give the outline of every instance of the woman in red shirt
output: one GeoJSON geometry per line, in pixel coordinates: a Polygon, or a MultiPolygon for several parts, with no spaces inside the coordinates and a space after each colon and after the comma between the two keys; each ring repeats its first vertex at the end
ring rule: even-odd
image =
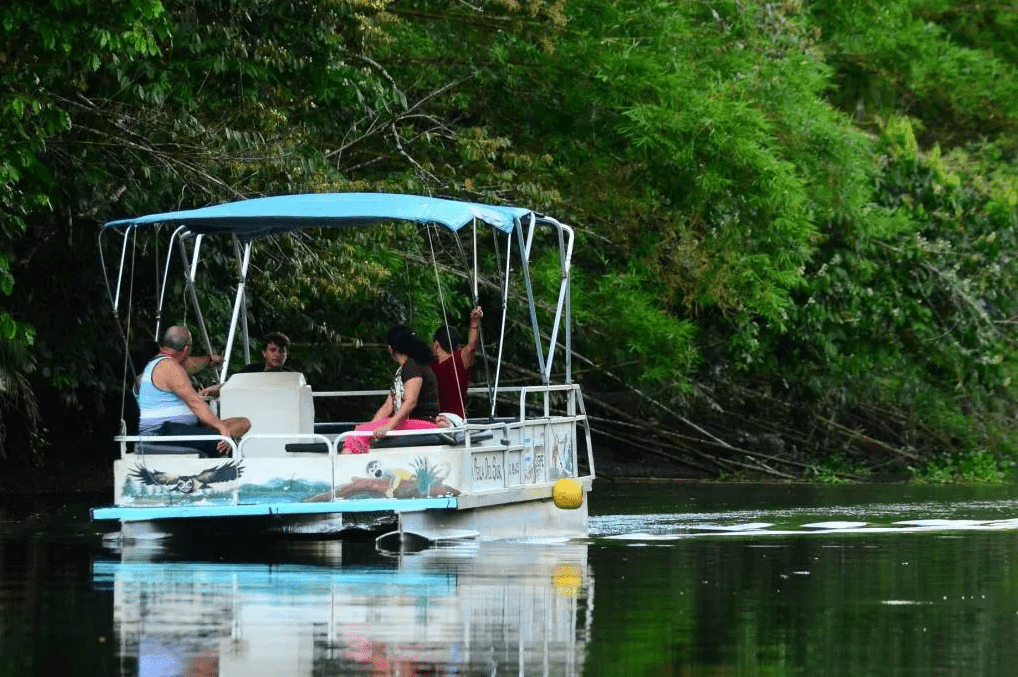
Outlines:
{"type": "Polygon", "coordinates": [[[458,347],[459,335],[457,330],[450,326],[441,327],[434,333],[432,349],[437,359],[431,366],[437,380],[441,413],[454,413],[465,420],[465,402],[470,381],[472,377],[474,359],[479,340],[479,322],[483,314],[481,307],[475,307],[470,314],[470,325],[467,342],[463,347],[458,347]]]}

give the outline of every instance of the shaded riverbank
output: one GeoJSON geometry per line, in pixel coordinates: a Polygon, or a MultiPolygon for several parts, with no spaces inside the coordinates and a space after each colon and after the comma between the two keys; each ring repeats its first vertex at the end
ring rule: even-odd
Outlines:
{"type": "Polygon", "coordinates": [[[8,465],[0,476],[0,495],[17,495],[107,492],[112,496],[113,486],[112,464],[96,465],[82,464],[74,465],[50,463],[36,466],[8,465]]]}

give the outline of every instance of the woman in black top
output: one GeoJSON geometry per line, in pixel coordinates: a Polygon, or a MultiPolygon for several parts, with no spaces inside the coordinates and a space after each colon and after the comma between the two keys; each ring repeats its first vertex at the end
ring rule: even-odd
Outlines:
{"type": "Polygon", "coordinates": [[[356,426],[355,432],[372,432],[371,436],[351,436],[345,439],[343,453],[366,453],[374,440],[384,438],[390,430],[404,430],[428,429],[437,427],[435,420],[439,413],[439,402],[437,380],[429,365],[435,359],[428,345],[411,330],[405,327],[395,327],[389,331],[386,338],[390,356],[400,365],[395,374],[389,395],[370,421],[356,426]]]}

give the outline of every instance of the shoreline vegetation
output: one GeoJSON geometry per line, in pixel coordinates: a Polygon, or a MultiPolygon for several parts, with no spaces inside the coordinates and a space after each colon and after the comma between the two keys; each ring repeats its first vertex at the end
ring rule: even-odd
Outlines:
{"type": "MultiPolygon", "coordinates": [[[[107,220],[265,195],[333,191],[404,192],[525,206],[556,216],[576,228],[572,289],[574,379],[582,382],[601,457],[622,476],[658,467],[685,478],[843,482],[888,477],[931,482],[1006,482],[1018,478],[1018,122],[1018,11],[959,0],[724,0],[651,6],[639,0],[481,0],[477,3],[297,0],[236,7],[229,3],[132,0],[110,7],[83,0],[45,1],[0,9],[0,109],[10,129],[0,139],[0,462],[15,488],[38,468],[108,467],[130,371],[124,351],[150,338],[156,318],[142,313],[127,324],[112,317],[98,261],[120,253],[99,250],[96,233],[107,220]]],[[[318,255],[297,235],[265,242],[248,283],[252,336],[281,330],[295,341],[290,353],[317,389],[359,389],[381,382],[389,365],[383,350],[361,341],[404,323],[425,335],[448,319],[464,328],[474,302],[461,239],[430,240],[426,230],[395,225],[364,233],[323,235],[327,245],[318,255]],[[436,302],[436,277],[444,290],[445,309],[436,302]]],[[[502,346],[507,380],[535,370],[528,326],[512,326],[502,346]]],[[[197,289],[211,327],[225,327],[230,309],[221,303],[237,280],[223,277],[197,289]]],[[[480,279],[478,301],[492,318],[501,315],[497,281],[480,279]]],[[[537,257],[532,283],[546,293],[559,261],[537,257]]],[[[155,297],[155,275],[137,275],[129,291],[135,300],[155,297]]],[[[502,270],[498,242],[486,244],[481,270],[502,270]]],[[[480,351],[498,355],[497,333],[486,327],[480,351]]],[[[554,309],[541,307],[538,320],[547,327],[554,309]]],[[[140,247],[138,261],[166,254],[140,247]]]]}

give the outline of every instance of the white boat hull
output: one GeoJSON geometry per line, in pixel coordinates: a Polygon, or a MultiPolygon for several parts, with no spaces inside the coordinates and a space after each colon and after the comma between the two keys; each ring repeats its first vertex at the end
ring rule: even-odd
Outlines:
{"type": "MultiPolygon", "coordinates": [[[[469,537],[484,540],[581,536],[586,533],[587,511],[584,499],[595,475],[591,433],[579,384],[572,380],[569,273],[574,241],[574,229],[549,216],[523,208],[470,203],[427,196],[366,193],[317,193],[252,199],[177,212],[155,214],[107,223],[103,230],[121,235],[116,280],[107,275],[113,310],[120,317],[121,297],[128,299],[125,326],[130,327],[130,295],[121,294],[138,269],[128,252],[142,239],[159,238],[164,226],[184,264],[185,282],[208,355],[214,354],[198,292],[198,275],[211,266],[225,274],[222,256],[234,252],[228,273],[238,276],[219,374],[219,395],[213,406],[219,418],[245,417],[251,426],[238,442],[226,436],[219,440],[231,448],[229,458],[201,458],[186,446],[195,438],[120,435],[121,457],[114,463],[114,505],[93,510],[94,519],[119,521],[122,540],[155,538],[181,531],[216,534],[259,532],[330,536],[372,529],[431,542],[469,537]],[[349,436],[367,436],[350,421],[322,420],[323,411],[347,411],[352,398],[369,398],[371,411],[390,394],[386,391],[314,391],[299,371],[228,373],[237,337],[243,336],[244,362],[249,360],[247,280],[255,241],[307,229],[361,227],[391,221],[443,226],[453,233],[470,224],[474,227],[474,296],[477,292],[477,225],[484,222],[507,236],[505,260],[514,264],[500,274],[504,312],[512,285],[525,295],[539,379],[510,386],[500,381],[504,347],[509,341],[505,311],[494,357],[494,379],[465,393],[485,396],[487,416],[454,428],[390,432],[365,455],[339,454],[349,436]],[[536,288],[530,277],[530,257],[557,254],[559,279],[536,288]],[[578,452],[579,429],[584,434],[587,475],[580,476],[578,452]],[[557,506],[552,487],[562,478],[578,482],[562,494],[557,506]]],[[[172,316],[165,307],[171,257],[167,257],[158,296],[153,336],[160,336],[160,318],[172,316]]]]}
{"type": "Polygon", "coordinates": [[[413,536],[428,542],[438,542],[468,538],[476,538],[481,540],[546,539],[576,538],[585,536],[587,532],[587,508],[585,503],[579,508],[566,510],[556,506],[553,500],[549,499],[489,505],[465,510],[404,513],[399,515],[399,530],[382,538],[413,536]]]}
{"type": "MultiPolygon", "coordinates": [[[[552,490],[557,479],[576,477],[576,461],[570,435],[553,435],[557,426],[569,432],[572,421],[549,423],[506,431],[505,438],[486,446],[421,446],[357,455],[291,453],[230,459],[206,459],[180,454],[127,454],[115,462],[115,505],[93,510],[93,518],[120,521],[120,543],[160,539],[183,533],[220,537],[235,534],[270,534],[325,537],[384,534],[386,544],[411,538],[432,542],[469,538],[484,540],[581,537],[587,533],[587,509],[585,501],[578,508],[562,509],[555,504],[552,490]]],[[[590,490],[592,477],[577,478],[585,493],[590,490]]]]}

